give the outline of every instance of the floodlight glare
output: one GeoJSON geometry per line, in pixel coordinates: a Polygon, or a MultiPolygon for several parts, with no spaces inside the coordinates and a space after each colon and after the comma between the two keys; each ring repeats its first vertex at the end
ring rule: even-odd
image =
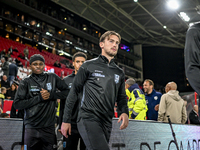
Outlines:
{"type": "Polygon", "coordinates": [[[180,14],[179,14],[182,19],[187,22],[190,20],[189,16],[184,12],[180,12],[180,14]]]}
{"type": "Polygon", "coordinates": [[[169,0],[167,3],[168,7],[172,9],[178,9],[179,7],[179,5],[177,1],[175,0],[169,0]]]}
{"type": "Polygon", "coordinates": [[[138,2],[138,0],[134,0],[134,2],[138,2]]]}

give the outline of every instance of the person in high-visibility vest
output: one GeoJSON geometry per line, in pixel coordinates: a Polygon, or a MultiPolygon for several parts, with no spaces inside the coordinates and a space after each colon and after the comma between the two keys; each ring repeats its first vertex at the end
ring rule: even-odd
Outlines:
{"type": "Polygon", "coordinates": [[[146,113],[148,109],[147,106],[145,96],[143,92],[139,87],[137,83],[136,83],[134,79],[130,78],[126,80],[125,84],[126,94],[128,98],[128,102],[127,103],[129,110],[129,119],[144,120],[146,120],[146,113]]]}

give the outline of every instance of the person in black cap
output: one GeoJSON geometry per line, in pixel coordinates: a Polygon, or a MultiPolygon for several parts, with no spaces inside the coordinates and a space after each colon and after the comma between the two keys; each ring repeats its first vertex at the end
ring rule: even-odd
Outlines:
{"type": "Polygon", "coordinates": [[[17,109],[24,109],[25,114],[24,121],[25,128],[24,143],[24,149],[31,150],[52,150],[53,148],[55,133],[55,118],[56,108],[55,110],[56,103],[56,99],[62,99],[67,97],[69,91],[66,85],[56,74],[52,73],[44,73],[45,61],[42,55],[36,54],[30,57],[30,69],[32,70],[32,74],[27,77],[20,82],[14,101],[14,107],[17,109]]]}

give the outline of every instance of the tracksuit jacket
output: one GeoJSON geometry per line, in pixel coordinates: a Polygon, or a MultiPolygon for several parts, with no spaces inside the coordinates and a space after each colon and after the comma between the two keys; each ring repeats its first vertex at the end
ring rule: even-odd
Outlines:
{"type": "Polygon", "coordinates": [[[187,77],[190,84],[195,91],[200,95],[200,59],[200,22],[198,22],[190,27],[187,32],[186,37],[185,47],[184,51],[185,61],[185,67],[186,77],[187,77]]]}
{"type": "Polygon", "coordinates": [[[128,110],[125,89],[125,79],[124,74],[122,69],[121,69],[115,64],[113,58],[109,63],[108,59],[104,56],[100,55],[100,56],[94,59],[87,61],[83,63],[75,77],[65,105],[64,115],[63,120],[66,123],[71,123],[71,119],[72,109],[77,99],[78,94],[83,90],[83,96],[81,101],[80,108],[78,116],[78,122],[80,118],[93,120],[100,122],[109,127],[111,127],[112,123],[112,118],[114,115],[114,107],[116,100],[119,109],[124,113],[128,114],[128,110]]]}
{"type": "Polygon", "coordinates": [[[47,72],[49,73],[43,73],[38,75],[33,73],[29,76],[20,82],[14,101],[14,107],[17,109],[23,109],[25,110],[24,123],[26,128],[38,128],[54,126],[55,122],[56,104],[56,99],[62,99],[66,98],[69,91],[66,85],[56,74],[47,72]],[[40,92],[42,88],[48,90],[50,93],[50,97],[48,100],[44,100],[41,95],[40,92]],[[59,93],[57,90],[58,88],[60,91],[59,93]]]}

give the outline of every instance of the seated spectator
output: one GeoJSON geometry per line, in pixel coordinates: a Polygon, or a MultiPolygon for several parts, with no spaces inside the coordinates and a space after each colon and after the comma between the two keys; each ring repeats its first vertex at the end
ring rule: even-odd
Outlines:
{"type": "Polygon", "coordinates": [[[8,53],[9,51],[11,55],[13,51],[12,46],[8,49],[8,53]]]}
{"type": "Polygon", "coordinates": [[[194,105],[194,107],[192,111],[190,112],[189,116],[190,124],[194,124],[199,125],[200,124],[200,120],[197,118],[199,118],[198,111],[198,105],[194,105]]]}
{"type": "Polygon", "coordinates": [[[18,56],[19,58],[24,59],[25,59],[25,57],[21,52],[18,56]]]}
{"type": "Polygon", "coordinates": [[[148,109],[147,106],[145,96],[143,92],[139,87],[137,83],[136,83],[134,79],[130,78],[127,81],[126,79],[125,86],[126,94],[128,97],[128,103],[127,103],[129,110],[129,118],[131,119],[142,120],[146,120],[146,113],[148,109]]]}
{"type": "Polygon", "coordinates": [[[12,51],[19,52],[17,47],[14,47],[16,48],[12,51]]]}
{"type": "Polygon", "coordinates": [[[9,50],[6,55],[5,56],[5,57],[10,58],[11,58],[11,54],[9,50]]]}
{"type": "Polygon", "coordinates": [[[168,122],[168,117],[166,116],[170,116],[171,122],[174,123],[180,123],[185,124],[185,123],[187,119],[186,106],[185,108],[184,100],[179,96],[179,92],[177,90],[177,86],[175,82],[170,82],[166,85],[165,89],[166,93],[162,95],[159,107],[158,116],[158,121],[167,122],[168,122]]]}
{"type": "Polygon", "coordinates": [[[1,82],[1,87],[4,87],[8,90],[10,87],[10,83],[7,79],[7,76],[5,75],[3,75],[1,82]]]}
{"type": "Polygon", "coordinates": [[[23,65],[21,61],[17,58],[15,60],[17,66],[19,67],[23,67],[23,65]]]}
{"type": "Polygon", "coordinates": [[[24,52],[25,59],[28,59],[29,53],[28,47],[26,47],[23,52],[24,52]]]}
{"type": "Polygon", "coordinates": [[[3,101],[5,98],[6,91],[7,91],[5,87],[1,87],[0,100],[0,107],[2,111],[3,107],[3,102],[5,101],[3,101]]]}
{"type": "Polygon", "coordinates": [[[55,67],[61,68],[61,64],[56,60],[56,62],[54,64],[55,67]]]}
{"type": "Polygon", "coordinates": [[[10,118],[9,114],[5,113],[1,113],[0,116],[0,118],[10,118]]]}
{"type": "Polygon", "coordinates": [[[6,49],[3,49],[0,54],[1,54],[1,58],[2,57],[6,55],[6,49]]]}
{"type": "Polygon", "coordinates": [[[14,100],[15,94],[17,90],[17,85],[13,83],[11,86],[11,88],[7,91],[6,95],[6,99],[13,100],[14,100]]]}

